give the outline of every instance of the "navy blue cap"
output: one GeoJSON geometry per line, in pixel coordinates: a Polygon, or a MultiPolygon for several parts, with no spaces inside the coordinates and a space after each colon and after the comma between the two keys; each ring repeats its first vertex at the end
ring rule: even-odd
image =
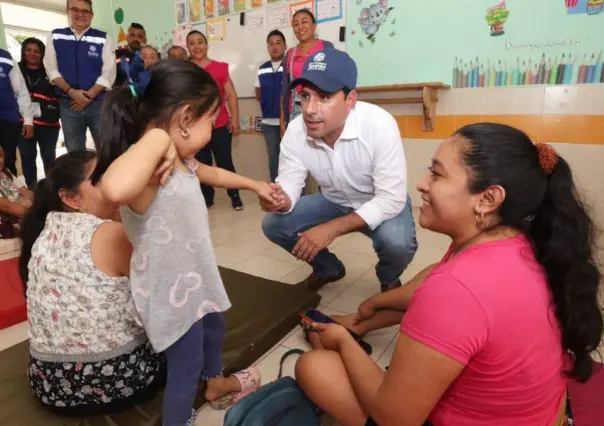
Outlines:
{"type": "Polygon", "coordinates": [[[357,67],[355,61],[345,52],[332,48],[328,48],[309,55],[304,64],[301,76],[291,82],[290,87],[293,88],[299,85],[307,82],[315,86],[322,91],[328,93],[336,92],[344,88],[355,89],[357,84],[357,67]]]}

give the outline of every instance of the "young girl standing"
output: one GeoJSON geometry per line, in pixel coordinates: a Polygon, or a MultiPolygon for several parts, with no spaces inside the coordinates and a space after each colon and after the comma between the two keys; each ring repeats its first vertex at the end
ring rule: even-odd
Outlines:
{"type": "Polygon", "coordinates": [[[134,250],[131,267],[131,284],[134,301],[153,347],[167,356],[168,373],[164,404],[164,426],[188,425],[194,423],[191,411],[200,375],[208,381],[205,396],[214,408],[224,408],[257,388],[260,382],[258,370],[252,368],[236,373],[230,377],[222,377],[221,353],[225,327],[222,315],[231,305],[220,277],[211,243],[207,209],[199,187],[200,181],[214,186],[255,190],[261,198],[271,199],[272,190],[269,184],[254,181],[227,171],[201,164],[193,159],[194,154],[209,141],[220,102],[218,88],[209,74],[192,63],[172,59],[156,63],[151,69],[151,78],[143,96],[134,96],[130,87],[116,89],[105,99],[102,127],[108,130],[101,137],[98,165],[92,177],[93,182],[99,181],[104,196],[122,206],[120,210],[125,228],[134,250]]]}

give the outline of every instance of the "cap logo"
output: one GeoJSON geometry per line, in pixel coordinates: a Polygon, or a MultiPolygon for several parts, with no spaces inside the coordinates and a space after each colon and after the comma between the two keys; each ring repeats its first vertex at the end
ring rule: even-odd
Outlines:
{"type": "Polygon", "coordinates": [[[318,52],[314,57],[314,61],[320,62],[324,60],[325,58],[325,54],[322,52],[318,52]]]}

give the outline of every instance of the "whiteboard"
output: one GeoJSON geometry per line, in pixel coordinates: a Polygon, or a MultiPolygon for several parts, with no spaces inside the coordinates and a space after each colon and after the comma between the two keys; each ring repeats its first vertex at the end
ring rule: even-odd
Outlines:
{"type": "MultiPolygon", "coordinates": [[[[266,43],[267,34],[274,28],[266,28],[262,31],[247,34],[245,26],[240,26],[240,15],[230,15],[226,17],[225,39],[209,42],[208,57],[215,60],[229,63],[229,72],[239,98],[251,97],[255,96],[254,84],[259,66],[270,58],[267,52],[266,43]]],[[[332,42],[337,49],[345,50],[345,42],[339,42],[340,27],[345,26],[345,1],[342,1],[343,11],[342,18],[317,24],[317,34],[319,38],[332,42]]],[[[297,43],[292,27],[281,29],[286,38],[288,47],[294,47],[297,43]]]]}

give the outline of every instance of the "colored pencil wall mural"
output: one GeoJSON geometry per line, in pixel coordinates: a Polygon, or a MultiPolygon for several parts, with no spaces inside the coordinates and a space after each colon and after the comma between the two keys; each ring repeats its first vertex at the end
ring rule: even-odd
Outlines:
{"type": "Polygon", "coordinates": [[[547,84],[551,85],[570,84],[589,84],[604,83],[604,49],[597,53],[579,55],[563,54],[559,57],[547,57],[544,52],[541,56],[525,60],[517,59],[513,61],[498,60],[494,61],[490,60],[482,61],[478,58],[469,59],[455,58],[453,68],[452,87],[461,88],[516,86],[547,84]]]}
{"type": "Polygon", "coordinates": [[[359,80],[358,84],[362,86],[413,83],[436,81],[456,87],[500,87],[554,84],[603,84],[602,65],[604,58],[604,0],[494,0],[454,2],[449,0],[411,1],[385,0],[353,0],[346,2],[346,50],[357,63],[359,80]],[[381,13],[372,13],[373,8],[381,13]]]}

